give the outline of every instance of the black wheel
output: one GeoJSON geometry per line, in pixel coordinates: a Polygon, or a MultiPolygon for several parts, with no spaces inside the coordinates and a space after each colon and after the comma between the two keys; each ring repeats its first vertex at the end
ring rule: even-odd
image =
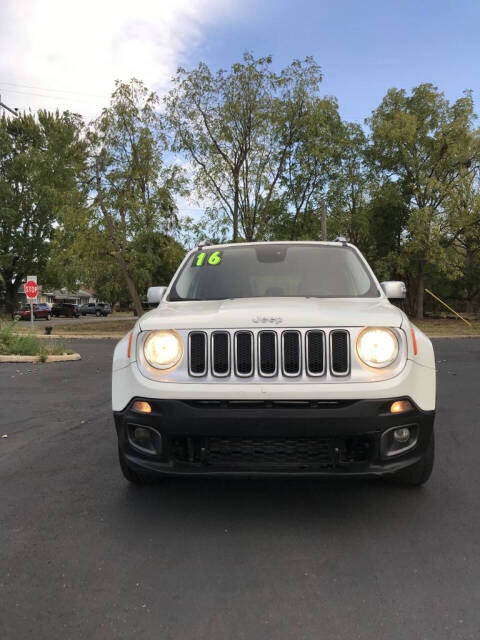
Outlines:
{"type": "Polygon", "coordinates": [[[419,462],[412,466],[402,470],[394,474],[390,479],[395,483],[407,486],[420,486],[426,483],[429,479],[433,470],[434,460],[434,435],[432,431],[432,435],[429,444],[425,453],[419,462]]]}
{"type": "Polygon", "coordinates": [[[86,313],[84,313],[80,314],[84,317],[86,316],[86,313]]]}
{"type": "Polygon", "coordinates": [[[153,484],[159,480],[157,476],[153,474],[149,474],[148,472],[136,471],[129,467],[127,462],[121,452],[119,450],[119,461],[121,470],[125,479],[129,482],[136,485],[142,486],[146,485],[153,484]]]}
{"type": "Polygon", "coordinates": [[[102,315],[100,311],[96,311],[95,313],[96,317],[100,317],[102,315]]]}

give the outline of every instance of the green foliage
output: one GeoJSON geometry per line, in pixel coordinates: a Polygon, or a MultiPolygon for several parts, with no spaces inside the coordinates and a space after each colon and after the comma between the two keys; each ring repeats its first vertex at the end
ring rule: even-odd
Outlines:
{"type": "Polygon", "coordinates": [[[400,249],[403,259],[397,264],[402,265],[405,276],[409,276],[414,295],[410,300],[410,306],[419,318],[423,317],[423,295],[425,279],[429,272],[444,271],[445,275],[452,275],[443,244],[446,202],[451,198],[462,172],[474,166],[478,150],[473,143],[473,103],[471,95],[467,93],[451,105],[437,88],[429,84],[423,84],[413,89],[409,97],[404,90],[390,89],[387,94],[368,122],[372,130],[372,143],[368,153],[373,169],[381,179],[396,180],[408,213],[400,249]]]}
{"type": "Polygon", "coordinates": [[[40,275],[47,264],[56,227],[62,226],[73,214],[84,207],[85,195],[80,184],[80,177],[85,165],[85,144],[81,137],[81,121],[78,117],[68,113],[59,114],[40,111],[37,116],[25,114],[13,119],[0,118],[0,272],[6,291],[8,308],[13,310],[17,289],[28,272],[40,275]]]}
{"type": "Polygon", "coordinates": [[[61,355],[67,352],[63,341],[51,341],[47,342],[39,338],[34,334],[28,334],[24,335],[16,333],[17,323],[15,322],[8,322],[0,323],[0,355],[13,355],[40,356],[43,362],[48,355],[61,355]]]}
{"type": "MultiPolygon", "coordinates": [[[[128,83],[117,83],[110,105],[92,125],[88,132],[92,200],[90,225],[96,234],[103,234],[101,245],[107,249],[105,255],[115,259],[139,316],[142,311],[135,271],[142,273],[143,280],[147,279],[145,262],[140,266],[140,254],[146,252],[139,239],[176,230],[178,226],[176,211],[175,195],[184,193],[184,180],[181,169],[175,164],[168,166],[164,164],[163,155],[167,145],[164,131],[163,120],[158,110],[158,96],[147,89],[140,81],[133,79],[128,83]]],[[[95,254],[98,248],[92,247],[95,254]]]]}
{"type": "Polygon", "coordinates": [[[269,56],[257,58],[248,53],[228,70],[211,71],[205,63],[190,71],[179,68],[163,110],[157,95],[136,79],[116,85],[110,104],[86,130],[77,116],[43,113],[0,122],[0,285],[12,299],[26,271],[40,274],[44,285],[94,288],[101,298],[126,305],[132,300],[138,312],[148,286],[167,283],[184,255],[184,248],[200,240],[215,242],[264,240],[316,240],[324,238],[323,219],[326,211],[327,239],[342,235],[361,248],[381,279],[405,279],[409,291],[408,310],[422,317],[425,285],[449,299],[461,300],[472,311],[480,298],[480,137],[474,126],[473,99],[468,92],[452,103],[432,84],[422,84],[409,91],[391,88],[363,126],[341,120],[336,99],[319,95],[322,71],[313,59],[297,60],[276,73],[269,56]],[[189,187],[205,211],[201,221],[179,218],[177,208],[178,196],[187,196],[189,187]]]}
{"type": "Polygon", "coordinates": [[[220,70],[215,74],[203,63],[190,72],[180,68],[174,80],[174,87],[166,99],[167,113],[170,126],[174,133],[174,150],[186,153],[193,165],[195,186],[199,196],[208,202],[209,223],[214,222],[213,233],[223,235],[226,220],[229,220],[233,240],[262,238],[269,228],[275,208],[271,204],[280,185],[292,145],[306,125],[305,120],[308,105],[315,96],[322,78],[321,70],[312,58],[306,58],[303,62],[296,60],[278,74],[271,70],[271,57],[256,58],[246,52],[241,62],[233,64],[230,71],[220,70]]]}

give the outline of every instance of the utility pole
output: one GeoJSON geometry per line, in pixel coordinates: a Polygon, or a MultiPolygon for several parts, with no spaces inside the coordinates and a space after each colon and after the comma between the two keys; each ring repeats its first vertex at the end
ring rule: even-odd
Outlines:
{"type": "Polygon", "coordinates": [[[5,110],[9,111],[12,114],[16,117],[18,117],[18,114],[16,108],[15,110],[9,107],[5,104],[3,103],[1,97],[1,93],[0,95],[0,108],[1,106],[4,110],[4,114],[3,114],[5,117],[5,110]]]}
{"type": "Polygon", "coordinates": [[[322,240],[325,241],[327,240],[327,211],[326,200],[323,200],[321,207],[321,216],[322,236],[322,240]]]}

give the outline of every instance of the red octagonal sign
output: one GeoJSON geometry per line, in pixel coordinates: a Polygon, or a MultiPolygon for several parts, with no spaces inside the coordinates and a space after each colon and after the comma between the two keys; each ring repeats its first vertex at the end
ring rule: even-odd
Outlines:
{"type": "Polygon", "coordinates": [[[32,280],[29,281],[24,284],[24,291],[27,297],[30,298],[36,298],[38,293],[38,287],[37,283],[32,280]]]}

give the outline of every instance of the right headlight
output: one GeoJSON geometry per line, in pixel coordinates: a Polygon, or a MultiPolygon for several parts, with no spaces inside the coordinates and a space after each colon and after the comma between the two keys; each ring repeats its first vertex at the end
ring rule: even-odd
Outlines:
{"type": "Polygon", "coordinates": [[[152,367],[163,370],[170,369],[179,362],[183,355],[183,344],[179,335],[174,330],[159,330],[157,331],[152,331],[145,340],[143,348],[145,358],[152,367]]]}
{"type": "Polygon", "coordinates": [[[359,334],[356,344],[357,353],[361,361],[370,366],[376,368],[382,368],[388,366],[394,362],[398,354],[398,340],[394,332],[386,328],[366,328],[359,334]]]}

